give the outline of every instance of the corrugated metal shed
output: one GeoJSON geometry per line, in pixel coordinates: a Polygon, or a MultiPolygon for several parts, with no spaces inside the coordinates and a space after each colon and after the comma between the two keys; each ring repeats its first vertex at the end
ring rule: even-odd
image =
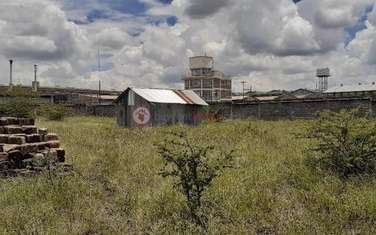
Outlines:
{"type": "MultiPolygon", "coordinates": [[[[129,88],[129,89],[149,102],[153,103],[170,104],[191,104],[196,105],[207,106],[208,104],[193,91],[187,90],[180,90],[158,89],[153,89],[129,88]]],[[[123,94],[119,96],[116,102],[118,102],[120,97],[124,96],[124,92],[123,94]]]]}
{"type": "Polygon", "coordinates": [[[372,84],[351,85],[347,85],[341,86],[333,87],[324,92],[325,93],[338,93],[355,92],[372,91],[376,91],[376,84],[372,83],[372,84]]]}

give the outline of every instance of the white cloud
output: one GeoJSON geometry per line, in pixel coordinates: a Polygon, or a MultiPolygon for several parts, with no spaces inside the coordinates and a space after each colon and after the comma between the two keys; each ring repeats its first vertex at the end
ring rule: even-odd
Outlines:
{"type": "MultiPolygon", "coordinates": [[[[214,56],[216,60],[215,67],[234,77],[234,87],[239,90],[241,80],[247,80],[259,90],[279,89],[290,89],[302,87],[315,88],[314,72],[317,67],[331,67],[333,72],[332,84],[344,82],[353,83],[360,81],[371,81],[375,79],[376,49],[376,14],[374,9],[369,15],[366,29],[358,33],[353,41],[345,48],[345,27],[350,27],[356,24],[367,6],[375,2],[371,0],[305,0],[296,5],[290,0],[238,0],[202,1],[174,0],[171,5],[166,5],[154,0],[141,0],[149,7],[144,15],[137,17],[113,11],[103,1],[93,0],[81,0],[81,7],[76,1],[28,0],[14,0],[0,2],[0,69],[8,71],[7,61],[10,57],[15,59],[15,76],[17,80],[26,84],[31,83],[33,63],[40,63],[40,79],[44,85],[75,86],[96,88],[98,79],[102,79],[104,88],[121,90],[129,86],[152,87],[182,87],[181,79],[187,68],[188,57],[204,53],[214,56]],[[95,9],[100,9],[111,15],[110,19],[101,19],[88,23],[87,13],[95,9]],[[162,22],[152,22],[170,15],[177,15],[178,21],[173,28],[162,22]],[[107,71],[96,72],[97,49],[101,48],[103,68],[107,71]],[[75,24],[67,19],[73,19],[87,24],[75,24]]],[[[6,83],[8,79],[7,73],[1,73],[0,83],[6,83]]]]}

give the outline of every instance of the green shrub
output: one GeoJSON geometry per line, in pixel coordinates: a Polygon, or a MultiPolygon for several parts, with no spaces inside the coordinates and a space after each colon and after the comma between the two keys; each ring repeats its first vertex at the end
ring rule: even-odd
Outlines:
{"type": "Polygon", "coordinates": [[[66,117],[70,115],[71,115],[72,112],[70,108],[65,105],[61,104],[46,104],[40,106],[38,112],[39,115],[48,119],[49,120],[57,121],[61,121],[66,117]]]}
{"type": "Polygon", "coordinates": [[[325,170],[329,170],[334,172],[345,178],[356,175],[370,175],[375,173],[376,169],[376,122],[360,115],[356,109],[352,111],[343,111],[339,113],[329,112],[322,113],[317,121],[313,122],[308,128],[307,137],[312,140],[307,163],[312,166],[325,170]]]}
{"type": "Polygon", "coordinates": [[[0,104],[0,115],[6,116],[23,117],[35,117],[35,110],[37,106],[30,98],[17,97],[14,98],[12,98],[4,103],[0,104]]]}
{"type": "Polygon", "coordinates": [[[12,89],[5,92],[5,95],[11,97],[17,97],[30,98],[37,97],[38,95],[38,93],[32,91],[32,89],[28,87],[16,86],[15,85],[12,89]]]}
{"type": "Polygon", "coordinates": [[[196,224],[206,229],[207,219],[205,215],[200,212],[202,205],[202,198],[204,191],[210,187],[214,179],[219,176],[224,169],[233,167],[233,152],[216,154],[213,146],[205,145],[201,146],[194,143],[190,140],[185,132],[171,132],[162,144],[158,145],[159,153],[164,158],[165,165],[160,174],[164,177],[172,177],[176,180],[175,187],[179,188],[181,193],[185,196],[186,204],[189,209],[189,218],[196,224]],[[215,153],[211,155],[210,153],[215,153]]]}

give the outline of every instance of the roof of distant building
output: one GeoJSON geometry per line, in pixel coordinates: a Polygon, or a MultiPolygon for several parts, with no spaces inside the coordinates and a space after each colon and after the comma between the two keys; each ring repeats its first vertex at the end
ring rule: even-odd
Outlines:
{"type": "Polygon", "coordinates": [[[325,93],[340,93],[353,92],[372,91],[376,91],[376,84],[374,83],[370,84],[366,84],[352,85],[344,85],[333,87],[324,92],[325,93]]]}

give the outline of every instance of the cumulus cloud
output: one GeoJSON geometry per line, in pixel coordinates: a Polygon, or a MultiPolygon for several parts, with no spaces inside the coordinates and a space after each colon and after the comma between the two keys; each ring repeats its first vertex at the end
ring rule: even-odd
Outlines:
{"type": "MultiPolygon", "coordinates": [[[[157,0],[137,0],[147,7],[139,14],[132,14],[129,9],[119,9],[119,1],[81,0],[77,1],[47,0],[14,0],[0,2],[0,69],[7,70],[7,59],[15,58],[15,79],[25,84],[31,83],[33,63],[40,63],[40,79],[43,85],[73,86],[95,88],[100,78],[105,89],[124,89],[128,86],[151,87],[182,87],[182,77],[186,73],[189,56],[207,54],[215,57],[215,68],[223,71],[233,77],[235,90],[240,88],[240,81],[245,80],[258,90],[308,88],[315,88],[315,68],[320,67],[331,67],[334,75],[330,84],[351,83],[361,81],[371,81],[375,79],[376,49],[376,17],[375,10],[368,14],[365,29],[357,33],[355,38],[346,46],[347,28],[356,25],[364,14],[366,7],[374,4],[374,0],[305,0],[296,4],[291,0],[175,0],[170,4],[163,4],[157,0]],[[169,26],[164,19],[169,16],[176,16],[178,20],[174,26],[169,26]],[[99,48],[101,52],[102,70],[97,72],[97,52],[99,48]],[[106,16],[88,17],[91,12],[101,11],[106,16]]],[[[8,75],[3,72],[0,76],[0,82],[6,83],[8,75]]]]}

